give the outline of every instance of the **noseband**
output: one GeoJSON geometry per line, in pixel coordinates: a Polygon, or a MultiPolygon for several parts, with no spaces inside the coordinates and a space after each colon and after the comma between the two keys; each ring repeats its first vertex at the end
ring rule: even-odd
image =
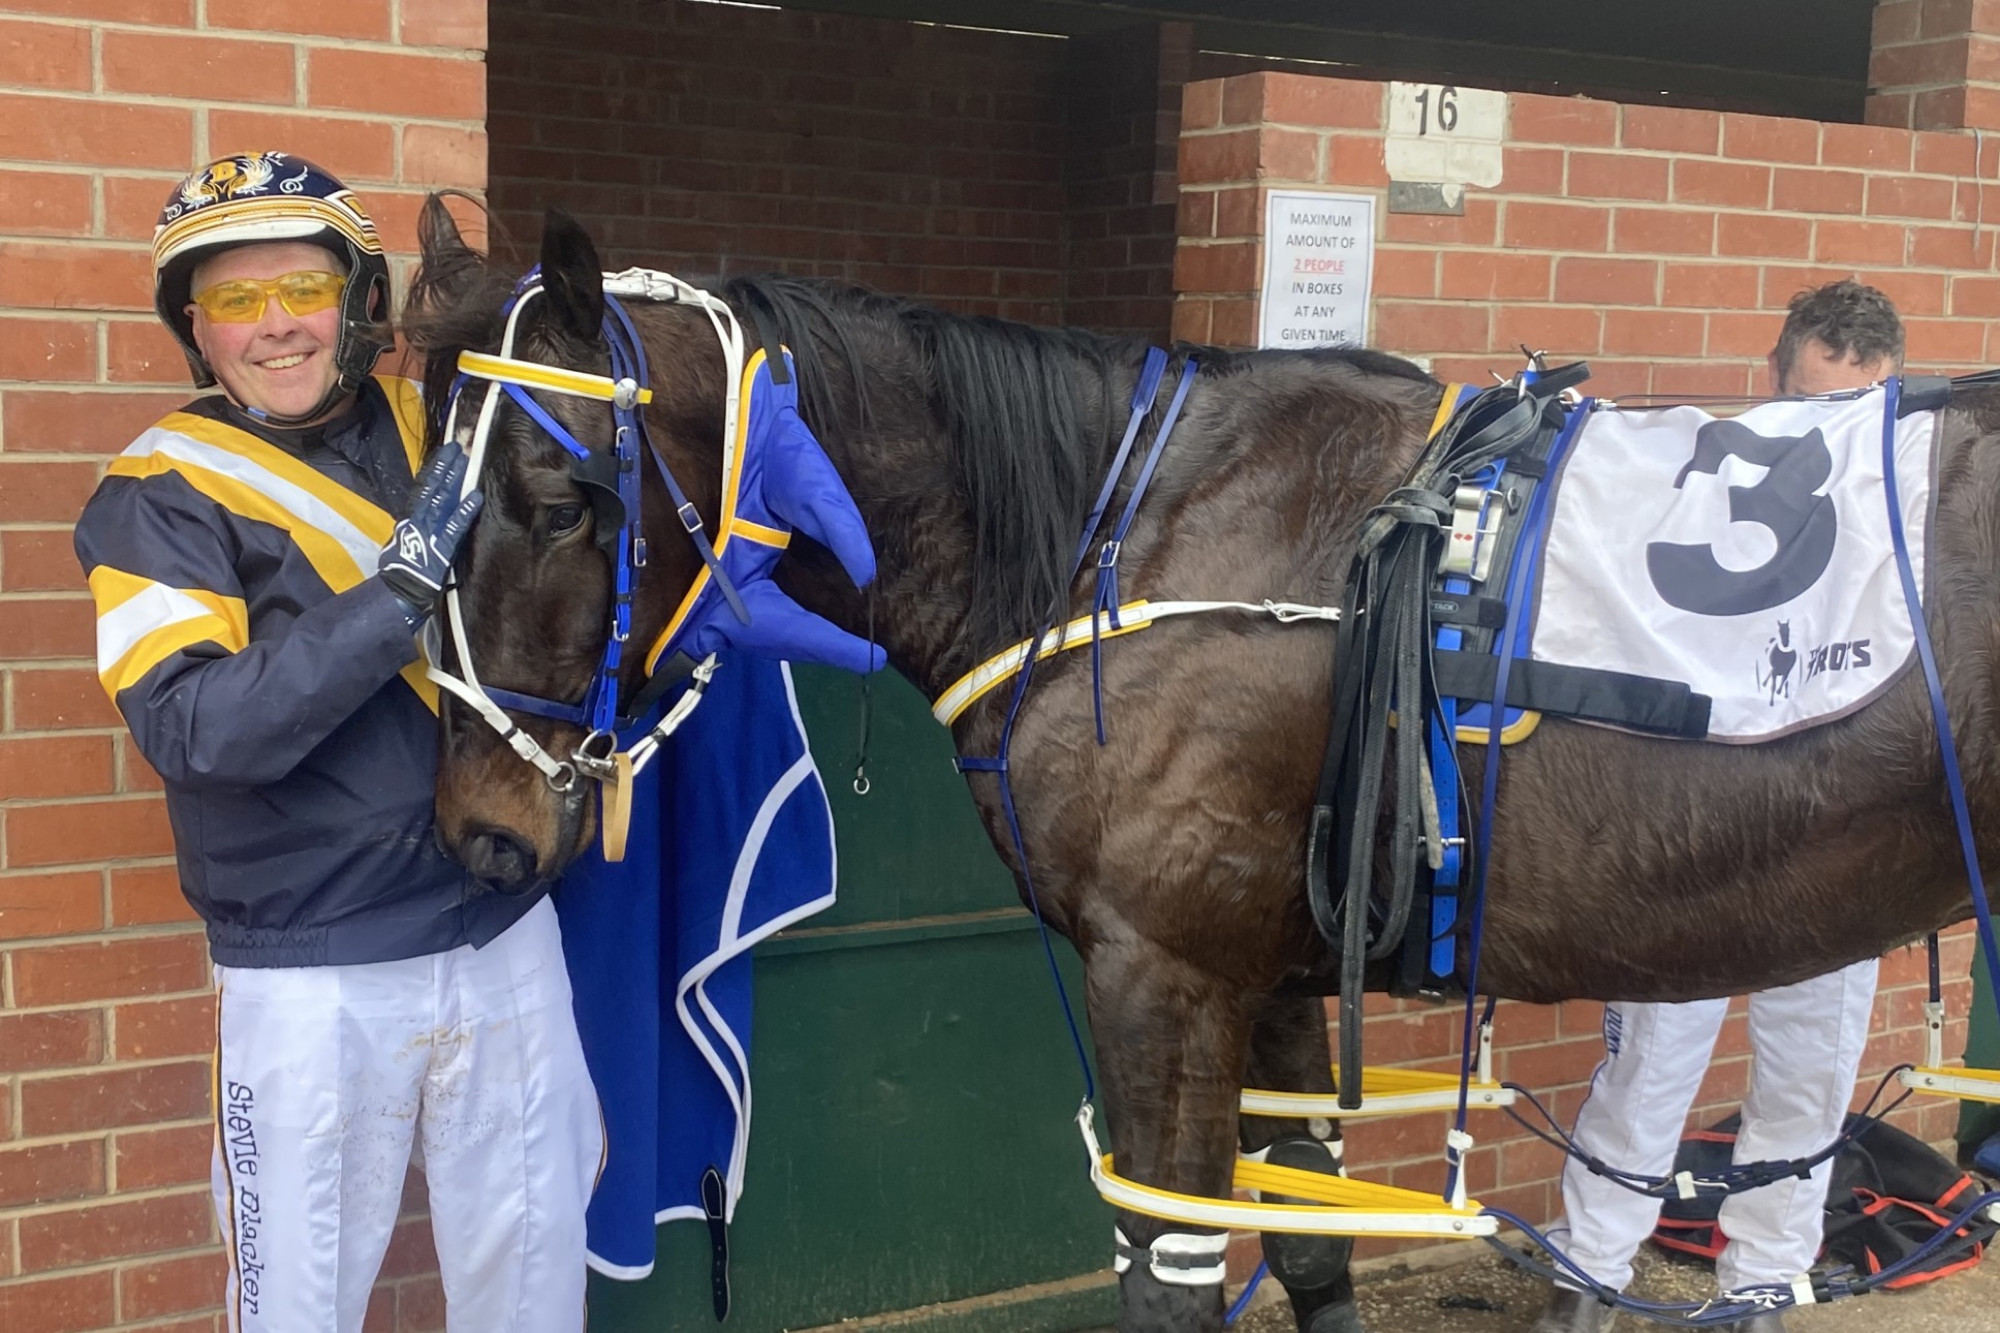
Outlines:
{"type": "Polygon", "coordinates": [[[698,306],[707,314],[727,362],[724,440],[733,439],[741,406],[739,384],[745,353],[742,329],[726,303],[668,274],[637,268],[606,277],[603,335],[611,353],[609,377],[511,357],[521,313],[543,291],[538,268],[524,277],[507,305],[500,353],[461,352],[447,411],[445,437],[459,438],[458,416],[476,382],[485,388],[469,436],[464,494],[478,486],[500,400],[508,398],[571,456],[569,471],[592,505],[597,542],[613,565],[614,594],[605,643],[591,681],[577,702],[558,701],[484,685],[476,673],[456,586],[446,592],[446,614],[461,676],[443,670],[435,620],[426,633],[427,676],[476,711],[518,756],[538,769],[552,790],[579,801],[578,775],[612,785],[641,770],[699,703],[716,667],[713,652],[698,663],[675,648],[671,627],[646,654],[654,671],[621,711],[619,676],[630,631],[633,594],[649,556],[641,522],[642,456],[650,456],[675,505],[680,523],[735,618],[746,625],[750,615],[722,566],[695,506],[647,436],[642,408],[653,399],[644,347],[619,297],[698,306]],[[530,390],[607,402],[615,419],[612,445],[598,450],[583,444],[531,395],[530,390]],[[554,758],[508,715],[512,710],[584,728],[587,734],[565,759],[554,758]],[[674,684],[691,678],[692,685],[651,729],[620,753],[620,733],[633,727],[674,684]]]}

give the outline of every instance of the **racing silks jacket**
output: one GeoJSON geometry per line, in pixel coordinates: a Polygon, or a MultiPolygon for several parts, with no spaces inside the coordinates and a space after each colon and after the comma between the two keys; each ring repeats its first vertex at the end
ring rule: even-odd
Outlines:
{"type": "Polygon", "coordinates": [[[227,966],[306,966],[395,960],[490,942],[536,901],[486,892],[439,849],[433,836],[437,706],[402,605],[374,573],[379,552],[408,503],[423,431],[415,385],[385,377],[366,383],[353,408],[319,430],[268,430],[218,396],[199,399],[147,430],[115,460],[78,521],[74,542],[96,602],[99,676],[164,785],[184,893],[206,923],[213,960],[227,966]]]}

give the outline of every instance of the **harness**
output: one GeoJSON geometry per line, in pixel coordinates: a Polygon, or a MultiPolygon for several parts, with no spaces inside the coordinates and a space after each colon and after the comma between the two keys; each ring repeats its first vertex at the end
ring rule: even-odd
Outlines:
{"type": "Polygon", "coordinates": [[[459,434],[459,414],[476,382],[486,385],[469,436],[466,493],[479,483],[498,405],[508,398],[570,456],[569,472],[592,504],[598,544],[613,567],[613,600],[600,661],[579,700],[554,700],[484,685],[475,669],[456,587],[448,589],[445,607],[461,676],[443,670],[435,637],[427,638],[428,676],[474,709],[558,794],[580,801],[579,775],[603,783],[606,858],[619,860],[630,815],[630,782],[698,705],[726,648],[874,670],[883,664],[882,652],[804,611],[777,589],[770,576],[796,528],[828,545],[859,587],[873,578],[874,563],[864,524],[834,469],[797,413],[797,387],[785,353],[770,330],[759,329],[766,346],[748,354],[742,329],[728,303],[671,275],[635,268],[605,278],[604,336],[612,372],[606,377],[512,357],[521,312],[542,290],[538,269],[529,271],[510,298],[499,354],[461,352],[447,416],[446,435],[459,434]],[[726,360],[721,512],[712,542],[698,510],[647,435],[643,409],[653,398],[644,345],[620,298],[693,305],[705,312],[726,360]],[[645,683],[621,702],[620,683],[637,581],[650,560],[641,515],[643,459],[649,455],[703,568],[644,657],[645,683]],[[580,441],[536,400],[531,390],[606,402],[615,427],[609,447],[593,449],[580,441]],[[586,735],[565,758],[551,755],[508,714],[526,713],[585,729],[586,735]],[[649,727],[645,720],[672,687],[686,680],[690,687],[649,727]]]}
{"type": "Polygon", "coordinates": [[[1525,660],[1525,608],[1536,578],[1542,536],[1552,513],[1550,476],[1571,446],[1593,405],[1569,392],[1589,376],[1582,362],[1547,371],[1536,363],[1514,380],[1477,394],[1447,391],[1438,428],[1399,488],[1363,520],[1343,600],[1351,613],[1336,642],[1333,722],[1315,800],[1308,843],[1307,892],[1316,925],[1340,956],[1342,1105],[1353,1110],[1361,1101],[1361,1002],[1368,964],[1386,964],[1391,994],[1441,996],[1464,991],[1458,968],[1461,887],[1470,867],[1460,819],[1465,800],[1456,746],[1498,730],[1504,742],[1525,738],[1545,711],[1658,735],[1699,738],[1707,729],[1710,701],[1679,682],[1525,660]],[[1386,867],[1378,854],[1387,828],[1386,867]]]}
{"type": "MultiPolygon", "coordinates": [[[[977,700],[1057,653],[1089,645],[1092,649],[1093,707],[1098,743],[1105,743],[1102,697],[1102,641],[1141,630],[1160,620],[1183,615],[1230,612],[1269,616],[1282,626],[1307,621],[1338,621],[1339,608],[1268,599],[1257,602],[1198,600],[1119,600],[1119,566],[1124,542],[1199,371],[1198,359],[1189,356],[1112,531],[1098,548],[1091,613],[1053,626],[986,659],[956,680],[937,699],[931,711],[937,722],[950,727],[977,700]]],[[[1149,347],[1128,405],[1128,421],[1082,531],[1067,584],[1073,584],[1082,570],[1146,420],[1153,412],[1170,358],[1165,350],[1149,347]]],[[[960,771],[1001,771],[981,767],[990,762],[1004,762],[1005,740],[1000,761],[960,760],[960,771]]],[[[1020,701],[1019,690],[1007,717],[1006,735],[1009,739],[1020,701]]]]}

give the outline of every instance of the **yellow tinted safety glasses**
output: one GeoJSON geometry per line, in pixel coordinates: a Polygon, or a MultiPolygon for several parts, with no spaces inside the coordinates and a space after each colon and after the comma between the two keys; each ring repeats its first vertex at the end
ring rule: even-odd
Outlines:
{"type": "Polygon", "coordinates": [[[253,323],[263,318],[269,297],[275,295],[286,312],[298,318],[334,308],[340,301],[346,282],[344,275],[320,271],[299,271],[285,274],[273,279],[238,279],[217,283],[192,297],[211,321],[223,323],[253,323]]]}

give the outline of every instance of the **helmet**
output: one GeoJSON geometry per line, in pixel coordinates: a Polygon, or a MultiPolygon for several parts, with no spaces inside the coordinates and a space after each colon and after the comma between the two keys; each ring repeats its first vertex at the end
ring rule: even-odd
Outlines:
{"type": "Polygon", "coordinates": [[[154,233],[153,258],[156,312],[182,345],[197,389],[212,386],[217,380],[194,341],[188,306],[192,271],[203,258],[233,247],[271,241],[298,241],[321,245],[346,261],[347,275],[334,354],[338,376],[329,398],[355,391],[393,340],[389,319],[388,267],[374,225],[355,195],[331,174],[306,159],[279,151],[221,157],[182,180],[164,205],[154,233]]]}

